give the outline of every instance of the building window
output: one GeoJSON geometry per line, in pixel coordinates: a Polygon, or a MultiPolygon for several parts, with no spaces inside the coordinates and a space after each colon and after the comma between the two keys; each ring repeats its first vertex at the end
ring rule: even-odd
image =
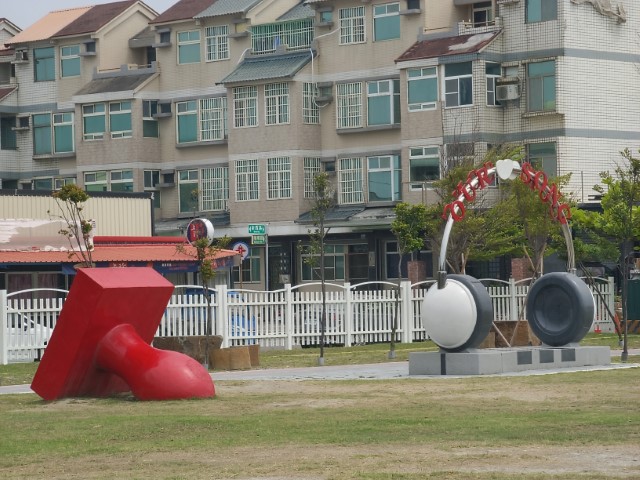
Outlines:
{"type": "Polygon", "coordinates": [[[161,208],[161,192],[157,189],[160,182],[160,170],[143,170],[143,177],[144,187],[145,191],[153,191],[153,204],[154,208],[161,208]]]}
{"type": "Polygon", "coordinates": [[[239,201],[259,200],[259,184],[258,159],[253,159],[251,160],[238,160],[235,165],[236,175],[236,200],[239,201]]]}
{"type": "Polygon", "coordinates": [[[473,26],[478,27],[492,25],[493,23],[493,13],[491,4],[490,0],[486,2],[480,2],[472,4],[473,12],[473,26]]]}
{"type": "Polygon", "coordinates": [[[232,273],[234,282],[237,283],[255,283],[260,282],[260,248],[256,247],[249,247],[249,251],[247,256],[238,267],[233,267],[232,273]]]}
{"type": "Polygon", "coordinates": [[[234,114],[234,125],[236,128],[249,127],[253,127],[258,125],[257,118],[257,86],[245,86],[243,87],[233,87],[233,98],[234,104],[233,108],[234,114]]]}
{"type": "Polygon", "coordinates": [[[61,47],[60,58],[61,68],[61,76],[63,77],[80,76],[80,45],[72,45],[61,47]]]}
{"type": "Polygon", "coordinates": [[[17,142],[16,131],[14,130],[16,119],[15,117],[0,117],[0,148],[3,150],[13,150],[17,149],[17,142]]]}
{"type": "Polygon", "coordinates": [[[199,208],[198,189],[199,173],[197,169],[190,170],[179,170],[178,175],[179,211],[179,212],[184,213],[197,212],[199,208]]]}
{"type": "Polygon", "coordinates": [[[212,141],[223,140],[227,134],[227,97],[214,97],[199,100],[200,114],[200,127],[199,129],[200,135],[199,141],[212,141]]]}
{"type": "Polygon", "coordinates": [[[277,83],[275,84],[268,84],[264,86],[265,96],[265,121],[266,125],[289,124],[289,91],[288,84],[284,83],[277,83]]]}
{"type": "Polygon", "coordinates": [[[374,5],[373,10],[374,41],[394,39],[400,38],[400,3],[388,3],[390,4],[374,5]]]}
{"type": "Polygon", "coordinates": [[[48,177],[44,178],[38,178],[33,180],[33,190],[45,190],[49,191],[58,190],[64,185],[75,184],[75,177],[48,177]]]}
{"type": "Polygon", "coordinates": [[[384,201],[397,201],[401,199],[401,180],[400,159],[399,155],[387,155],[383,156],[367,157],[368,202],[384,201]]]}
{"type": "Polygon", "coordinates": [[[304,198],[315,198],[316,194],[315,187],[315,178],[321,171],[321,161],[319,157],[306,157],[303,159],[304,181],[304,198]]]}
{"type": "Polygon", "coordinates": [[[252,47],[253,53],[259,54],[275,52],[278,46],[283,45],[290,50],[306,48],[310,47],[313,40],[313,18],[307,18],[293,21],[259,25],[252,26],[251,31],[252,47]]]}
{"type": "Polygon", "coordinates": [[[341,158],[339,161],[339,204],[351,204],[364,203],[363,193],[362,158],[341,158]]]}
{"type": "MultiPolygon", "coordinates": [[[[345,280],[345,245],[338,245],[326,244],[324,254],[324,272],[325,280],[345,280]]],[[[308,248],[304,248],[301,257],[301,269],[303,281],[316,281],[321,279],[320,262],[320,253],[312,254],[308,248]]]]}
{"type": "Polygon", "coordinates": [[[367,103],[368,125],[388,125],[400,123],[400,95],[399,80],[384,80],[369,82],[367,84],[367,103]]]}
{"type": "Polygon", "coordinates": [[[228,25],[223,25],[221,26],[217,26],[207,27],[205,31],[206,39],[205,37],[206,45],[206,61],[216,61],[230,59],[228,36],[228,25]]]}
{"type": "Polygon", "coordinates": [[[133,170],[116,170],[110,172],[110,191],[117,192],[133,192],[133,170]]]}
{"type": "Polygon", "coordinates": [[[526,23],[530,23],[543,22],[557,19],[557,0],[526,0],[526,23]]]}
{"type": "Polygon", "coordinates": [[[229,170],[228,166],[220,166],[222,167],[203,168],[201,171],[201,211],[224,211],[227,207],[229,196],[229,170]]]}
{"type": "Polygon", "coordinates": [[[33,115],[33,129],[34,155],[52,154],[52,139],[51,116],[48,112],[47,114],[39,114],[33,115]]]}
{"type": "Polygon", "coordinates": [[[466,63],[449,64],[445,65],[445,101],[446,107],[455,107],[473,104],[472,71],[472,62],[464,62],[466,63]]]}
{"type": "Polygon", "coordinates": [[[314,84],[305,82],[303,85],[303,120],[305,124],[320,124],[319,111],[319,107],[315,100],[316,96],[318,95],[318,91],[314,84]]]}
{"type": "Polygon", "coordinates": [[[34,60],[34,82],[45,81],[51,81],[55,80],[55,51],[54,47],[46,47],[44,48],[34,48],[33,52],[34,60]]]}
{"type": "Polygon", "coordinates": [[[143,108],[143,137],[159,138],[159,128],[157,119],[153,116],[158,112],[158,100],[143,100],[142,104],[143,108]]]}
{"type": "Polygon", "coordinates": [[[528,150],[528,160],[536,170],[542,170],[550,177],[556,177],[558,173],[557,170],[557,161],[556,144],[552,142],[529,144],[527,148],[528,150]]]}
{"type": "Polygon", "coordinates": [[[340,45],[361,43],[365,42],[365,6],[360,6],[356,7],[339,9],[340,27],[340,45]]]}
{"type": "Polygon", "coordinates": [[[84,140],[91,140],[102,139],[106,130],[105,107],[105,103],[99,103],[95,104],[82,105],[83,117],[83,136],[84,140]]]}
{"type": "Polygon", "coordinates": [[[356,82],[354,83],[345,83],[336,85],[337,95],[337,116],[338,128],[356,128],[362,126],[362,82],[356,82]]]}
{"type": "Polygon", "coordinates": [[[436,67],[424,67],[426,68],[410,69],[407,70],[408,94],[408,111],[432,110],[436,108],[436,103],[438,99],[438,86],[437,71],[436,67]]]}
{"type": "Polygon", "coordinates": [[[487,62],[485,65],[486,81],[487,103],[488,106],[499,106],[500,104],[496,98],[496,82],[498,78],[500,78],[501,73],[501,69],[500,64],[487,62]]]}
{"type": "Polygon", "coordinates": [[[267,158],[267,177],[268,199],[278,199],[291,198],[291,161],[289,157],[267,158]]]}
{"type": "Polygon", "coordinates": [[[86,192],[103,192],[108,191],[107,172],[105,171],[97,171],[95,172],[86,172],[84,175],[84,184],[86,192]]]}
{"type": "Polygon", "coordinates": [[[178,64],[200,63],[200,30],[193,30],[191,31],[177,32],[178,56],[178,64]]]}
{"type": "Polygon", "coordinates": [[[131,104],[131,101],[123,101],[119,102],[113,102],[109,104],[109,125],[111,134],[111,138],[127,138],[132,136],[131,104]]]}
{"type": "Polygon", "coordinates": [[[529,111],[555,111],[556,107],[556,84],[555,61],[544,61],[546,62],[528,63],[527,68],[528,102],[529,111]]]}
{"type": "Polygon", "coordinates": [[[177,103],[177,143],[183,143],[196,142],[198,138],[198,123],[197,102],[193,99],[192,101],[180,102],[177,103]]]}
{"type": "Polygon", "coordinates": [[[438,147],[411,147],[409,150],[410,175],[411,189],[422,189],[424,184],[440,179],[440,156],[438,147]]]}
{"type": "Polygon", "coordinates": [[[74,112],[67,112],[65,113],[53,114],[53,133],[54,153],[69,153],[74,151],[74,112]]]}

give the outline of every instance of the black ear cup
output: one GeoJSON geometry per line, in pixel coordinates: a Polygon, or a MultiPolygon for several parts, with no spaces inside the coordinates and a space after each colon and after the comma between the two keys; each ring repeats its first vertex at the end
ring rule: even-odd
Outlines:
{"type": "Polygon", "coordinates": [[[594,317],[595,307],[593,295],[585,282],[572,273],[562,272],[555,272],[544,275],[535,281],[529,292],[526,307],[529,324],[531,329],[542,342],[550,346],[560,346],[581,341],[591,327],[594,317]]]}
{"type": "Polygon", "coordinates": [[[439,289],[437,284],[432,285],[425,296],[423,303],[422,316],[424,326],[429,337],[443,350],[449,352],[458,352],[471,348],[476,348],[482,343],[488,334],[493,322],[493,305],[489,293],[479,280],[467,275],[452,274],[447,276],[445,287],[439,289]]]}

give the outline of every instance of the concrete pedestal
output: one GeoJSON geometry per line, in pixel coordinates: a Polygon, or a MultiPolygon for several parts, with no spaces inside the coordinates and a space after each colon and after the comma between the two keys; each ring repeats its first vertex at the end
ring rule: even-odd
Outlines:
{"type": "Polygon", "coordinates": [[[561,347],[549,347],[544,345],[537,347],[518,347],[494,349],[470,349],[464,352],[451,353],[447,352],[413,352],[409,354],[409,375],[477,375],[496,374],[534,370],[546,370],[577,367],[611,365],[610,347],[569,345],[561,347]]]}

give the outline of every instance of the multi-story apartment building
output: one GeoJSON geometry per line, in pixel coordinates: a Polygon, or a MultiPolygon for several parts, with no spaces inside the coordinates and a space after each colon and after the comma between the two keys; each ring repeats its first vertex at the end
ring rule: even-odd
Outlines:
{"type": "MultiPolygon", "coordinates": [[[[508,143],[524,145],[530,160],[552,175],[572,173],[568,191],[580,202],[590,202],[599,172],[615,166],[621,149],[640,144],[637,28],[640,6],[631,1],[571,0],[181,0],[159,16],[138,0],[52,13],[5,43],[11,48],[10,79],[0,90],[13,92],[0,98],[0,115],[10,127],[0,143],[0,177],[5,188],[50,188],[72,179],[91,191],[154,191],[157,232],[180,234],[193,216],[211,218],[219,234],[250,243],[249,225],[265,225],[266,245],[253,245],[235,277],[247,288],[276,288],[286,282],[306,282],[316,279],[300,246],[308,241],[313,174],[328,171],[335,185],[337,206],[331,212],[325,272],[331,281],[352,283],[396,277],[397,246],[389,230],[395,202],[434,202],[431,182],[441,176],[452,158],[472,155],[479,163],[490,146],[508,143]]],[[[420,254],[432,275],[430,251],[420,254]]]]}

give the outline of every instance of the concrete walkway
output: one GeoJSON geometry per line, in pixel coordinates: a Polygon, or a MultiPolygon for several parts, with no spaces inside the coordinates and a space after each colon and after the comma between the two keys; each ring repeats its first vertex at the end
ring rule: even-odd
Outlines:
{"type": "MultiPolygon", "coordinates": [[[[409,364],[405,361],[358,365],[342,365],[318,367],[270,369],[259,369],[251,370],[215,372],[211,374],[214,381],[283,380],[380,380],[403,379],[439,379],[462,378],[458,376],[438,376],[409,375],[409,364]]],[[[617,363],[608,365],[542,370],[533,370],[500,374],[495,376],[510,376],[543,375],[582,371],[611,370],[625,368],[640,368],[640,364],[630,363],[617,363]]],[[[9,386],[0,386],[0,394],[12,394],[33,393],[29,385],[13,385],[9,386]]],[[[611,350],[611,358],[620,358],[621,350],[611,350]]],[[[630,349],[628,355],[640,355],[640,349],[630,349]]]]}

